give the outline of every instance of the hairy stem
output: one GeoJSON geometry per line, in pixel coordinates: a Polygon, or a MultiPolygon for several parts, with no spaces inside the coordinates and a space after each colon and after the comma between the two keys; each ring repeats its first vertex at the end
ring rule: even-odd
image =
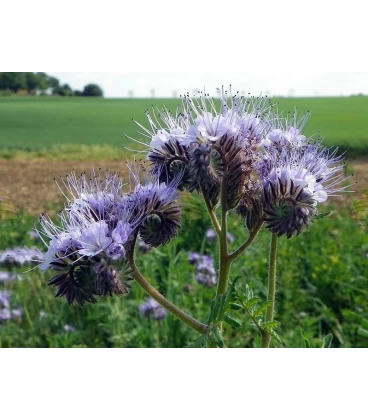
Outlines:
{"type": "Polygon", "coordinates": [[[251,244],[254,240],[262,227],[264,222],[261,220],[252,231],[249,237],[246,242],[242,245],[235,251],[231,254],[229,255],[230,261],[232,261],[239,257],[251,244]]]}
{"type": "Polygon", "coordinates": [[[214,228],[217,233],[218,236],[220,236],[221,228],[218,220],[214,210],[205,194],[203,193],[203,189],[202,191],[202,195],[204,199],[208,212],[212,222],[214,228]]]}
{"type": "MultiPolygon", "coordinates": [[[[278,238],[277,234],[272,234],[271,239],[269,259],[269,267],[268,290],[268,300],[271,301],[271,305],[267,309],[265,320],[267,322],[273,321],[275,302],[276,276],[276,270],[277,248],[277,244],[278,238]]],[[[261,347],[264,348],[268,348],[270,344],[271,340],[271,336],[268,331],[263,330],[262,336],[261,347]]]]}
{"type": "Polygon", "coordinates": [[[228,250],[227,229],[227,209],[226,202],[227,196],[226,186],[227,180],[225,175],[222,182],[221,191],[221,231],[219,237],[219,246],[220,250],[219,255],[220,263],[218,285],[216,295],[217,296],[221,295],[225,293],[228,285],[231,262],[229,258],[228,250]]]}
{"type": "Polygon", "coordinates": [[[208,328],[207,325],[203,324],[191,317],[185,313],[159,293],[142,275],[137,267],[133,258],[131,258],[130,261],[133,272],[132,274],[134,278],[141,287],[153,298],[165,308],[174,315],[190,327],[202,334],[206,332],[208,328]]]}

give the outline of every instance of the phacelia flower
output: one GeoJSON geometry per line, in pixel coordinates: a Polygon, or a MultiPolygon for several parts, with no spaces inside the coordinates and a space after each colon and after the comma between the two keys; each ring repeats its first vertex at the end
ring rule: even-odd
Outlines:
{"type": "Polygon", "coordinates": [[[17,248],[7,249],[1,252],[0,253],[0,264],[8,267],[12,267],[16,266],[18,267],[28,265],[37,265],[41,261],[43,257],[41,252],[36,248],[15,247],[17,248]]]}
{"type": "Polygon", "coordinates": [[[108,173],[103,179],[100,172],[92,172],[92,177],[89,181],[83,173],[79,178],[73,173],[64,180],[64,188],[68,193],[66,206],[59,214],[60,223],[56,225],[46,214],[41,215],[39,234],[47,248],[40,267],[43,272],[51,268],[59,273],[50,280],[49,285],[57,287],[56,297],[65,296],[69,304],[75,301],[83,306],[85,302],[96,303],[96,296],[119,295],[128,293],[130,280],[129,257],[132,253],[136,239],[139,234],[147,245],[158,246],[166,243],[175,235],[180,225],[180,206],[178,205],[177,178],[173,179],[171,183],[167,184],[154,179],[141,183],[138,174],[131,173],[132,183],[130,190],[123,191],[124,183],[118,175],[108,173]]]}
{"type": "Polygon", "coordinates": [[[141,315],[145,317],[150,317],[151,315],[153,319],[159,321],[163,319],[167,316],[167,312],[166,309],[155,300],[151,297],[149,297],[144,303],[139,306],[139,310],[141,315]]]}
{"type": "Polygon", "coordinates": [[[20,280],[21,278],[21,276],[17,275],[17,274],[6,271],[0,271],[0,283],[11,282],[12,282],[16,280],[20,280]]]}
{"type": "Polygon", "coordinates": [[[12,309],[11,312],[11,318],[14,319],[19,320],[21,319],[23,314],[23,310],[20,308],[15,308],[17,309],[12,309]]]}
{"type": "Polygon", "coordinates": [[[189,264],[194,265],[199,261],[201,257],[199,253],[195,252],[190,252],[188,256],[188,260],[189,264]]]}
{"type": "Polygon", "coordinates": [[[73,326],[68,324],[65,324],[63,328],[65,332],[70,333],[77,331],[75,330],[77,329],[73,326]]]}
{"type": "Polygon", "coordinates": [[[141,238],[140,235],[137,239],[137,243],[139,251],[143,254],[147,254],[148,253],[152,250],[152,247],[144,242],[141,238]]]}
{"type": "Polygon", "coordinates": [[[7,308],[2,308],[4,309],[0,309],[0,323],[7,321],[11,319],[11,311],[7,308]]]}
{"type": "MultiPolygon", "coordinates": [[[[217,235],[214,229],[208,229],[206,232],[205,236],[208,241],[211,242],[215,242],[217,239],[217,235]]],[[[229,231],[227,234],[227,239],[229,242],[233,242],[235,239],[235,238],[229,231]]]]}
{"type": "Polygon", "coordinates": [[[211,287],[215,286],[217,282],[216,271],[213,258],[207,255],[203,255],[197,263],[196,268],[196,272],[195,274],[197,282],[207,287],[211,287]]]}
{"type": "Polygon", "coordinates": [[[258,149],[273,126],[271,117],[274,113],[270,104],[266,98],[240,97],[222,89],[219,92],[219,105],[206,94],[202,95],[197,99],[185,95],[175,115],[165,110],[158,116],[147,114],[151,129],[144,129],[144,135],[150,139],[147,158],[152,162],[152,173],[164,175],[170,180],[179,169],[184,172],[179,187],[186,188],[190,191],[196,189],[204,194],[213,208],[218,204],[221,185],[225,184],[227,201],[221,204],[230,210],[236,207],[249,180],[253,162],[258,154],[258,149]]]}
{"type": "Polygon", "coordinates": [[[327,201],[328,196],[344,191],[346,187],[339,186],[345,178],[343,171],[342,156],[337,156],[337,150],[326,149],[319,142],[314,143],[307,143],[288,149],[270,148],[267,152],[264,161],[259,168],[259,173],[263,183],[264,191],[264,207],[266,226],[274,233],[281,235],[285,234],[289,238],[295,234],[301,233],[303,229],[309,226],[317,214],[317,204],[327,201]]]}

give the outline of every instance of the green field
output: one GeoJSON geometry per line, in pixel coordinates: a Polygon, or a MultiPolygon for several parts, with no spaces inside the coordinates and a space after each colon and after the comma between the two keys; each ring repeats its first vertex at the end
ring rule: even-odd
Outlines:
{"type": "MultiPolygon", "coordinates": [[[[160,108],[165,105],[174,111],[180,99],[111,99],[89,98],[35,97],[0,97],[0,156],[10,157],[20,151],[42,154],[41,150],[59,149],[72,151],[76,154],[82,145],[86,145],[97,151],[122,149],[122,145],[137,148],[124,134],[139,139],[138,128],[132,121],[133,118],[146,125],[145,111],[153,106],[160,108]]],[[[368,155],[368,97],[353,97],[349,98],[279,98],[271,100],[279,105],[279,110],[292,111],[297,108],[300,113],[310,110],[312,114],[306,128],[307,135],[320,133],[326,144],[332,146],[337,145],[348,152],[350,157],[368,155]]]]}

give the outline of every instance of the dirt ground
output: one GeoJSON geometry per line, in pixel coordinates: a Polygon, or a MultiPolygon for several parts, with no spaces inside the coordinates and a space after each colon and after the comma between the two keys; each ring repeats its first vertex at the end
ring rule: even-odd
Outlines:
{"type": "MultiPolygon", "coordinates": [[[[108,169],[111,171],[117,171],[123,175],[126,170],[123,162],[109,161],[107,160],[82,162],[78,161],[51,161],[44,159],[33,159],[28,161],[8,160],[0,160],[0,191],[6,192],[18,209],[23,209],[28,213],[37,215],[44,211],[60,210],[64,200],[54,180],[62,175],[69,174],[73,169],[77,172],[90,172],[92,167],[97,168],[108,169]]],[[[359,195],[363,190],[368,189],[368,159],[360,160],[348,161],[348,169],[349,173],[353,173],[352,182],[358,182],[351,187],[356,192],[343,197],[338,197],[334,199],[337,203],[343,207],[348,207],[359,195]]]]}
{"type": "Polygon", "coordinates": [[[74,169],[76,173],[84,172],[90,173],[92,168],[97,168],[107,169],[113,172],[118,171],[121,175],[125,169],[123,162],[111,161],[104,160],[98,161],[51,161],[44,159],[32,159],[27,161],[9,160],[0,160],[0,190],[6,193],[18,209],[24,209],[27,213],[38,215],[46,210],[52,214],[55,209],[60,211],[64,199],[57,186],[54,178],[59,179],[61,174],[63,177],[74,169]]]}

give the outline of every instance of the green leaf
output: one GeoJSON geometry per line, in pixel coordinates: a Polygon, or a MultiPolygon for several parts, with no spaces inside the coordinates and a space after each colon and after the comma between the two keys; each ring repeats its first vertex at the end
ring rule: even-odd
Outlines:
{"type": "Polygon", "coordinates": [[[269,333],[271,336],[271,337],[275,338],[277,342],[281,345],[282,345],[282,342],[280,338],[277,333],[273,330],[270,330],[269,333]]]}
{"type": "Polygon", "coordinates": [[[245,307],[249,310],[258,303],[260,299],[258,298],[252,298],[245,303],[245,307]]]}
{"type": "Polygon", "coordinates": [[[361,328],[359,328],[358,331],[358,335],[365,338],[368,338],[368,330],[361,328]]]}
{"type": "Polygon", "coordinates": [[[321,213],[313,217],[313,220],[319,220],[329,215],[332,212],[324,212],[326,213],[321,213]]]}
{"type": "Polygon", "coordinates": [[[262,329],[266,330],[268,332],[272,331],[275,328],[279,326],[279,322],[277,321],[268,321],[261,324],[262,329]]]}
{"type": "Polygon", "coordinates": [[[272,301],[267,301],[261,305],[253,314],[254,317],[257,317],[262,315],[272,303],[272,301]]]}
{"type": "Polygon", "coordinates": [[[304,337],[303,336],[305,347],[306,348],[310,348],[310,343],[308,339],[304,337]]]}
{"type": "Polygon", "coordinates": [[[208,325],[217,321],[221,318],[223,313],[225,309],[226,297],[226,295],[220,295],[215,298],[211,303],[211,310],[210,315],[208,321],[208,325]]]}
{"type": "Polygon", "coordinates": [[[325,336],[323,340],[323,343],[322,347],[325,348],[330,348],[332,343],[333,337],[333,335],[331,334],[329,334],[325,336]]]}
{"type": "Polygon", "coordinates": [[[241,327],[242,325],[239,321],[233,318],[227,314],[224,314],[223,319],[226,323],[232,326],[238,328],[236,327],[241,327]]]}
{"type": "Polygon", "coordinates": [[[244,308],[240,305],[236,303],[232,303],[234,302],[230,303],[228,307],[231,309],[235,310],[239,310],[244,308]]]}
{"type": "Polygon", "coordinates": [[[211,337],[212,339],[218,347],[223,348],[224,348],[225,344],[223,340],[222,335],[220,331],[217,327],[214,327],[211,329],[212,335],[211,337]]]}
{"type": "Polygon", "coordinates": [[[186,348],[201,348],[206,347],[208,340],[209,339],[208,334],[203,334],[205,335],[202,335],[196,340],[192,343],[185,347],[186,348]]]}

